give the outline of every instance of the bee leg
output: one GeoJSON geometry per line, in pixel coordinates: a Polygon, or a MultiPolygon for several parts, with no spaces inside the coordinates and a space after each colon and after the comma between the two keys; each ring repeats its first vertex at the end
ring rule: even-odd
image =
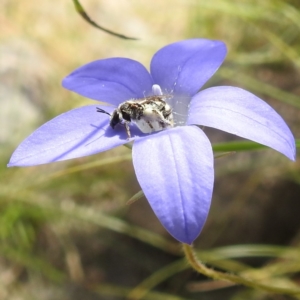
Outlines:
{"type": "Polygon", "coordinates": [[[124,124],[128,138],[126,139],[130,139],[131,137],[130,129],[128,123],[129,122],[125,122],[124,124]]]}

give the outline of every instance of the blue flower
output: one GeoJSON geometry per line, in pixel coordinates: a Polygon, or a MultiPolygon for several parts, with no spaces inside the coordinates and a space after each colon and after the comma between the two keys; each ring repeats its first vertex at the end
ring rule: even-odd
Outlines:
{"type": "Polygon", "coordinates": [[[63,80],[63,86],[86,97],[105,102],[112,106],[94,105],[82,107],[67,112],[55,118],[42,126],[21,143],[12,156],[8,166],[31,166],[95,154],[129,142],[124,126],[117,126],[113,129],[110,125],[110,118],[105,114],[96,112],[96,106],[111,113],[123,102],[133,99],[142,99],[155,94],[172,95],[168,101],[173,110],[174,124],[172,128],[148,134],[143,133],[133,124],[129,124],[133,143],[132,155],[134,167],[138,181],[155,214],[163,225],[174,238],[183,243],[191,244],[201,232],[209,211],[212,195],[214,177],[213,154],[211,145],[205,134],[197,125],[202,125],[219,129],[270,147],[282,153],[290,159],[295,161],[295,139],[284,121],[268,104],[252,94],[240,88],[226,86],[214,87],[198,91],[221,65],[226,55],[226,47],[223,42],[203,39],[192,39],[171,44],[159,50],[152,59],[149,73],[144,66],[136,61],[125,58],[113,58],[94,61],[77,69],[63,80]]]}

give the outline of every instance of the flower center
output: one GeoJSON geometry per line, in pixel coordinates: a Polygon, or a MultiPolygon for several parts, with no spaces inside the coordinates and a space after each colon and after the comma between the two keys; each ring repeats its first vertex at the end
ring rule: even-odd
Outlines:
{"type": "MultiPolygon", "coordinates": [[[[188,116],[189,104],[191,100],[190,96],[179,95],[175,94],[172,92],[171,94],[167,93],[165,94],[172,96],[170,97],[166,97],[166,102],[171,106],[173,115],[174,123],[174,127],[179,126],[183,126],[187,123],[186,122],[188,116]]],[[[152,91],[153,95],[164,95],[160,86],[156,84],[155,83],[152,87],[152,91]]]]}

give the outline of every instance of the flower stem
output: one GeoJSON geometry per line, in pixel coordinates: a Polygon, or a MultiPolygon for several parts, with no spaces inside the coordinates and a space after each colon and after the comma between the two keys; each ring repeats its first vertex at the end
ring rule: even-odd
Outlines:
{"type": "Polygon", "coordinates": [[[300,289],[290,288],[283,288],[276,286],[266,285],[241,276],[229,273],[222,272],[211,269],[207,267],[201,262],[197,258],[196,254],[192,246],[187,244],[183,244],[183,248],[186,258],[193,269],[202,274],[208,277],[218,280],[222,280],[245,286],[256,289],[260,289],[272,293],[287,294],[291,295],[300,294],[300,289]]]}

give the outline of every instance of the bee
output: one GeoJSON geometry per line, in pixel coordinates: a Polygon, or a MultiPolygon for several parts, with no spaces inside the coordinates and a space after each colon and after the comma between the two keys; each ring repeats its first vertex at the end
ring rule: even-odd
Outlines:
{"type": "Polygon", "coordinates": [[[131,122],[135,123],[141,132],[146,133],[150,133],[163,130],[163,129],[170,128],[174,126],[172,109],[170,105],[165,101],[173,96],[167,95],[155,95],[153,96],[149,96],[142,99],[134,99],[126,101],[120,104],[111,114],[102,109],[97,107],[97,112],[108,114],[110,117],[110,126],[114,129],[116,125],[120,124],[125,126],[126,132],[129,140],[131,136],[129,125],[131,122]]]}

